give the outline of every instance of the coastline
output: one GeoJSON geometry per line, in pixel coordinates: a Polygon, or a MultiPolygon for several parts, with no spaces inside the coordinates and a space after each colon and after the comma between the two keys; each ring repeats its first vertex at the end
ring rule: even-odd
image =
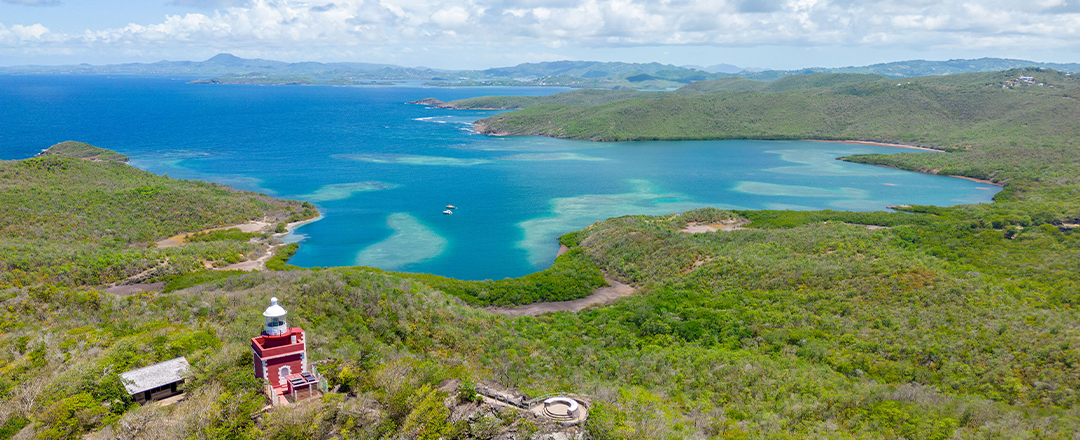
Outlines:
{"type": "Polygon", "coordinates": [[[955,175],[948,175],[946,176],[951,177],[963,179],[995,186],[1004,187],[1004,184],[1000,184],[989,180],[955,175]]]}
{"type": "MultiPolygon", "coordinates": [[[[909,149],[924,151],[929,152],[944,153],[944,150],[901,144],[867,141],[830,140],[816,139],[800,139],[804,141],[834,143],[841,143],[878,146],[909,149]]],[[[959,178],[976,182],[1000,187],[1004,187],[1004,184],[996,183],[990,180],[973,178],[964,176],[950,175],[943,175],[933,172],[909,170],[902,170],[942,176],[959,178]]],[[[487,125],[477,121],[472,124],[473,129],[476,133],[491,136],[507,136],[509,133],[494,131],[490,131],[487,125]]],[[[875,164],[875,166],[883,166],[895,169],[899,168],[886,165],[879,165],[875,164]]],[[[539,135],[546,137],[552,137],[554,136],[539,135]]]]}
{"type": "MultiPolygon", "coordinates": [[[[853,141],[831,140],[803,139],[807,141],[820,142],[847,143],[854,144],[913,149],[934,152],[943,153],[944,151],[930,148],[913,146],[901,144],[895,144],[867,141],[853,141]]],[[[876,166],[881,166],[906,171],[920,172],[920,173],[950,177],[963,179],[976,182],[1001,187],[1005,185],[988,180],[956,175],[943,175],[935,172],[908,170],[886,165],[873,164],[876,166]]]]}
{"type": "Polygon", "coordinates": [[[283,233],[275,233],[274,236],[277,237],[286,236],[291,234],[298,228],[304,225],[318,221],[324,218],[320,211],[320,214],[313,218],[290,223],[286,224],[287,231],[283,233]]]}
{"type": "MultiPolygon", "coordinates": [[[[866,164],[869,165],[876,166],[911,172],[940,176],[947,177],[957,178],[1000,187],[1004,187],[1006,185],[988,180],[956,175],[945,175],[934,172],[917,170],[910,170],[888,165],[878,164],[866,164]]],[[[838,158],[838,160],[843,160],[843,158],[838,158]]]]}
{"type": "Polygon", "coordinates": [[[193,234],[219,230],[238,229],[242,232],[248,233],[261,231],[270,226],[271,223],[261,220],[254,220],[245,223],[219,227],[211,228],[203,230],[178,234],[159,241],[155,242],[157,248],[167,248],[179,246],[187,243],[186,238],[193,234]]]}
{"type": "MultiPolygon", "coordinates": [[[[804,141],[834,143],[841,143],[899,148],[911,149],[929,152],[936,152],[940,153],[945,152],[944,150],[904,144],[890,143],[871,141],[845,140],[805,139],[798,139],[804,141]]],[[[472,128],[476,133],[491,136],[508,136],[510,133],[493,130],[479,120],[472,123],[472,128]]],[[[575,139],[543,134],[532,134],[536,136],[549,137],[559,139],[575,139]]],[[[769,139],[743,139],[746,140],[771,140],[769,139]]],[[[717,139],[720,140],[740,140],[738,139],[717,139]]],[[[692,140],[711,140],[709,139],[689,139],[692,140]]],[[[638,142],[648,142],[646,141],[635,141],[638,142]]],[[[579,139],[594,141],[589,139],[579,139]]]]}
{"type": "Polygon", "coordinates": [[[839,143],[843,143],[865,145],[879,146],[911,149],[934,152],[945,152],[942,150],[916,146],[901,144],[888,143],[869,141],[858,141],[836,140],[806,139],[801,140],[816,142],[839,143]]]}
{"type": "MultiPolygon", "coordinates": [[[[242,232],[252,233],[253,232],[260,232],[269,229],[274,224],[263,220],[255,220],[244,223],[212,228],[196,231],[178,234],[159,241],[155,242],[157,248],[167,248],[179,246],[187,243],[186,238],[193,234],[213,231],[217,230],[238,229],[242,232]]],[[[300,221],[289,223],[286,226],[287,231],[283,233],[276,233],[272,235],[278,237],[285,236],[293,233],[295,229],[306,224],[323,219],[321,212],[317,217],[300,221]]]]}

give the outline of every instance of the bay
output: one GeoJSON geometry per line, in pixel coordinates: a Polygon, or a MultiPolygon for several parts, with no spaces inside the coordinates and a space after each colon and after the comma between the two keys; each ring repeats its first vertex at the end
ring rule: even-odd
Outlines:
{"type": "Polygon", "coordinates": [[[471,132],[471,122],[497,112],[433,109],[404,103],[430,96],[445,100],[487,95],[541,95],[567,90],[552,88],[425,88],[414,82],[395,86],[292,86],[192,85],[185,77],[38,75],[0,77],[0,159],[22,159],[63,140],[79,140],[128,154],[134,166],[178,178],[209,180],[276,196],[312,201],[325,217],[300,228],[286,239],[303,243],[291,263],[304,267],[360,265],[473,279],[516,277],[549,267],[558,248],[557,236],[616,215],[665,214],[706,206],[737,209],[813,209],[880,210],[903,203],[941,205],[988,202],[1000,188],[970,181],[837,161],[835,157],[866,153],[896,153],[917,151],[879,146],[801,141],[708,141],[601,143],[533,137],[488,137],[471,132]],[[446,204],[458,205],[453,215],[441,214],[446,204]]]}

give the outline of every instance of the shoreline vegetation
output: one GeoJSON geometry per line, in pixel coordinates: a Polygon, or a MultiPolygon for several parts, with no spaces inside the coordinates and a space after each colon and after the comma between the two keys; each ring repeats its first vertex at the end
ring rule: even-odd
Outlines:
{"type": "Polygon", "coordinates": [[[473,98],[443,103],[443,108],[521,109],[478,120],[474,126],[481,133],[496,135],[533,135],[597,141],[691,140],[748,139],[775,140],[813,139],[845,141],[869,141],[949,151],[991,147],[1006,147],[1020,137],[1051,147],[1073,146],[1080,135],[1072,121],[1080,116],[1080,100],[1060,98],[1080,95],[1080,78],[1050,70],[1019,69],[1011,71],[911,78],[900,81],[872,75],[828,74],[788,77],[768,83],[722,80],[696,82],[671,92],[580,90],[538,97],[502,96],[473,98]],[[1034,75],[1035,83],[1018,82],[1017,78],[1034,75]]]}
{"type": "MultiPolygon", "coordinates": [[[[155,250],[149,244],[172,235],[265,218],[282,221],[315,217],[314,207],[202,182],[167,179],[115,162],[98,162],[51,155],[0,164],[0,345],[0,438],[444,438],[450,440],[550,433],[558,429],[514,413],[496,411],[455,419],[459,405],[474,405],[476,394],[443,388],[448,383],[474,384],[489,380],[534,396],[563,391],[590,396],[588,436],[598,439],[706,438],[965,439],[1070,438],[1080,431],[1080,314],[1080,227],[1080,150],[1072,98],[1048,107],[1044,97],[1074,91],[990,83],[982,85],[1024,96],[981,100],[982,92],[960,93],[960,101],[918,101],[959,104],[936,125],[912,125],[912,138],[857,137],[944,147],[943,154],[869,154],[842,158],[854,162],[995,181],[1004,185],[992,203],[946,207],[909,205],[897,212],[692,210],[677,215],[613,217],[558,238],[566,249],[547,270],[516,279],[468,281],[358,267],[300,269],[286,264],[297,244],[277,246],[263,273],[202,270],[202,261],[226,262],[266,250],[243,230],[197,233],[187,245],[155,250]],[[308,353],[333,390],[320,399],[267,412],[262,383],[251,375],[250,337],[264,324],[261,312],[272,295],[288,307],[290,324],[306,329],[308,353]],[[182,356],[193,366],[182,401],[170,406],[138,406],[124,390],[118,373],[182,356]],[[601,307],[515,318],[480,308],[587,298],[607,277],[638,290],[601,307]],[[159,288],[111,293],[102,286],[141,273],[159,288]],[[1027,102],[1025,113],[991,104],[1027,102]],[[989,125],[966,126],[960,115],[989,125]],[[1012,116],[1029,125],[1007,123],[1012,116]]],[[[834,103],[892,93],[907,86],[842,78],[843,85],[794,93],[851,95],[834,103]]],[[[921,119],[902,119],[885,98],[869,108],[857,127],[895,131],[921,119]]],[[[649,116],[650,96],[612,104],[630,120],[649,116]]],[[[916,90],[905,98],[955,98],[949,88],[911,79],[916,90]]],[[[765,105],[782,91],[738,96],[765,105]]],[[[539,106],[523,111],[560,116],[566,107],[539,106]]],[[[797,78],[775,86],[828,82],[831,78],[797,78]]],[[[807,108],[796,108],[774,120],[801,120],[807,108]]],[[[953,75],[935,80],[969,85],[974,78],[953,75]]],[[[791,139],[816,138],[789,125],[791,139]]],[[[696,85],[695,90],[743,85],[732,83],[696,85]]],[[[570,99],[607,99],[590,91],[570,99]]],[[[763,114],[788,107],[759,107],[763,114]]]]}
{"type": "Polygon", "coordinates": [[[247,256],[261,255],[273,243],[268,235],[223,227],[259,221],[270,223],[306,220],[317,215],[315,207],[308,203],[275,199],[264,195],[206,182],[173,179],[146,172],[126,164],[126,156],[82,143],[68,141],[58,144],[30,159],[0,162],[0,235],[0,285],[28,286],[42,283],[75,286],[134,284],[165,276],[176,276],[204,269],[208,265],[219,268],[248,260],[247,256]],[[177,247],[161,237],[174,237],[199,238],[177,247]]]}
{"type": "Polygon", "coordinates": [[[887,147],[911,149],[933,152],[944,152],[940,149],[930,148],[904,144],[890,143],[871,141],[849,140],[837,140],[815,139],[801,139],[806,141],[832,143],[841,143],[865,145],[882,146],[887,147]]]}

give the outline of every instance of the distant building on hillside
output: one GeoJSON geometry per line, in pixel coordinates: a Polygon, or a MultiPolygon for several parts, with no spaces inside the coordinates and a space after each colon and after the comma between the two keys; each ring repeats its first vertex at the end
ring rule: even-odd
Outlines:
{"type": "Polygon", "coordinates": [[[288,312],[278,304],[278,298],[271,298],[271,305],[264,311],[265,327],[260,336],[252,338],[251,347],[253,351],[254,376],[267,381],[266,394],[274,405],[286,404],[318,395],[325,387],[315,371],[309,371],[306,347],[306,336],[303,329],[296,327],[289,328],[284,317],[288,312]]]}
{"type": "Polygon", "coordinates": [[[125,389],[138,403],[142,404],[167,398],[183,393],[182,385],[185,381],[185,376],[190,370],[190,366],[185,357],[181,357],[123,373],[120,375],[125,389]]]}

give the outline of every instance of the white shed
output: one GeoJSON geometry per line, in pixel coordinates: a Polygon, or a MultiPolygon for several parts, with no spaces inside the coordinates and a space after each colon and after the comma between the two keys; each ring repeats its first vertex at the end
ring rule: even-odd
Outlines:
{"type": "Polygon", "coordinates": [[[170,397],[183,392],[181,386],[184,381],[184,377],[190,370],[190,366],[185,357],[177,358],[120,374],[123,384],[129,395],[141,404],[170,397]]]}

